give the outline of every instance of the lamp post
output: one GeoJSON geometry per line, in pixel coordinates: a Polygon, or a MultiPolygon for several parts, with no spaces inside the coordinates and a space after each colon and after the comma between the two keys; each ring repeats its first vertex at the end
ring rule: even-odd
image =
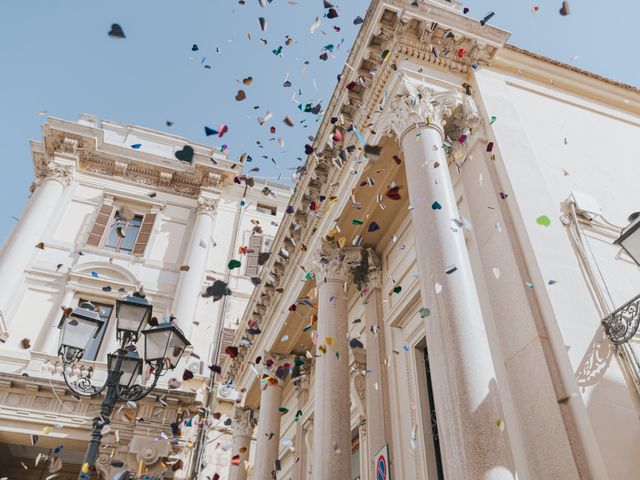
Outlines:
{"type": "Polygon", "coordinates": [[[108,424],[117,402],[136,402],[147,396],[155,387],[164,371],[174,369],[177,365],[185,350],[190,344],[178,327],[169,322],[142,330],[150,322],[152,307],[141,293],[136,292],[131,296],[116,301],[116,336],[119,343],[117,350],[108,356],[108,372],[106,382],[101,386],[95,386],[88,376],[74,377],[71,373],[73,363],[82,359],[85,350],[91,339],[96,337],[104,323],[93,305],[87,302],[82,303],[69,314],[63,315],[61,322],[62,328],[58,353],[63,363],[63,378],[68,388],[77,395],[83,397],[94,398],[104,394],[99,415],[94,418],[92,430],[79,479],[90,480],[89,471],[97,458],[103,429],[108,424]],[[153,379],[148,386],[138,383],[145,363],[149,365],[153,374],[153,379]],[[144,360],[138,355],[136,345],[141,333],[144,338],[144,360]]]}

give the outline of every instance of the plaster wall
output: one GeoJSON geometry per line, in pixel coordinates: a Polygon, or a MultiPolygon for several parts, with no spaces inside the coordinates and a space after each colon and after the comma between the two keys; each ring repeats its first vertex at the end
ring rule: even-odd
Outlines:
{"type": "MultiPolygon", "coordinates": [[[[626,385],[616,358],[600,327],[601,315],[588,288],[567,228],[559,219],[567,210],[564,203],[573,191],[587,193],[600,205],[604,219],[621,227],[626,225],[626,216],[640,205],[640,191],[635,187],[640,170],[640,154],[634,142],[640,132],[640,123],[635,116],[586,98],[571,95],[548,84],[544,85],[495,71],[483,70],[475,75],[483,106],[488,116],[496,116],[496,122],[489,128],[496,143],[494,150],[496,174],[501,190],[508,195],[509,209],[528,265],[533,267],[528,282],[532,282],[546,318],[557,322],[601,452],[611,478],[633,478],[640,467],[640,461],[633,453],[633,446],[640,438],[640,427],[631,396],[637,394],[626,385]],[[539,225],[535,220],[542,215],[548,216],[552,224],[548,227],[539,225]]],[[[636,266],[618,255],[619,248],[610,244],[613,239],[594,234],[587,229],[587,243],[602,274],[600,281],[609,289],[608,308],[614,309],[637,295],[640,275],[636,266]]],[[[496,226],[487,213],[487,222],[475,225],[477,230],[488,231],[496,226]]],[[[488,154],[481,152],[474,161],[485,162],[488,154]]],[[[491,235],[483,235],[489,243],[491,235]]]]}

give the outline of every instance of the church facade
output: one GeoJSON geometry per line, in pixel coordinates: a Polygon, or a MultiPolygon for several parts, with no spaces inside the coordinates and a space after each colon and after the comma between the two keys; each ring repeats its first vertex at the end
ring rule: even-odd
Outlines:
{"type": "Polygon", "coordinates": [[[172,317],[192,345],[179,366],[162,377],[153,394],[131,405],[121,401],[113,413],[109,430],[104,429],[94,478],[118,478],[125,470],[139,478],[192,478],[199,464],[225,469],[228,459],[221,447],[204,453],[202,437],[210,433],[207,427],[218,423],[205,406],[221,393],[211,387],[211,365],[216,362],[219,346],[228,343],[250,297],[260,252],[267,251],[288,203],[290,187],[264,181],[248,186],[240,164],[230,161],[225,152],[180,137],[140,127],[102,120],[83,113],[77,122],[50,118],[43,126],[43,139],[31,143],[35,176],[31,198],[0,253],[0,477],[29,480],[53,477],[63,480],[78,478],[94,417],[100,412],[101,397],[91,400],[77,398],[64,384],[58,349],[62,311],[88,301],[98,308],[104,324],[87,346],[82,358],[69,367],[71,379],[83,379],[98,387],[106,380],[107,355],[116,349],[116,300],[142,289],[153,308],[153,315],[162,321],[172,317]],[[218,281],[227,285],[224,298],[211,297],[207,290],[218,281]],[[232,258],[241,263],[239,268],[229,268],[232,258]]]}
{"type": "Polygon", "coordinates": [[[633,259],[613,243],[640,202],[635,183],[639,173],[640,91],[507,44],[510,33],[466,17],[460,4],[446,1],[373,0],[348,59],[272,247],[272,255],[261,268],[262,282],[253,292],[223,367],[223,381],[241,396],[232,404],[234,420],[228,479],[306,479],[607,479],[636,478],[640,463],[634,447],[640,437],[638,364],[635,336],[640,275],[633,259]],[[624,306],[623,319],[611,320],[624,306]]]}

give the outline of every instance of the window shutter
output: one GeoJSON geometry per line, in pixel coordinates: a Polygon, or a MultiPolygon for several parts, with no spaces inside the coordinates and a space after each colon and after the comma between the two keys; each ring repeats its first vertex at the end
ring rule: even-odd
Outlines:
{"type": "Polygon", "coordinates": [[[132,253],[134,255],[142,256],[144,253],[147,244],[151,235],[152,230],[155,222],[156,214],[148,214],[144,216],[139,233],[134,246],[132,253]]]}
{"type": "Polygon", "coordinates": [[[249,243],[249,249],[252,252],[247,254],[247,264],[245,272],[245,275],[250,277],[257,276],[259,271],[258,258],[261,251],[262,242],[263,238],[261,235],[251,235],[249,243]]]}
{"type": "Polygon", "coordinates": [[[100,208],[86,243],[88,246],[99,247],[106,228],[111,218],[112,212],[114,207],[111,205],[103,204],[100,208]]]}

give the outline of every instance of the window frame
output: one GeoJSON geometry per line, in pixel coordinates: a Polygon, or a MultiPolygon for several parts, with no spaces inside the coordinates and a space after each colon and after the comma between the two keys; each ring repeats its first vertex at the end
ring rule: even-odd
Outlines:
{"type": "Polygon", "coordinates": [[[261,214],[273,216],[277,216],[277,206],[275,206],[263,203],[257,202],[256,205],[256,211],[261,214]]]}
{"type": "MultiPolygon", "coordinates": [[[[132,241],[131,250],[121,250],[122,244],[127,238],[118,237],[117,247],[107,246],[107,242],[112,233],[112,229],[116,227],[118,221],[116,217],[119,213],[122,205],[118,207],[114,205],[112,214],[109,222],[106,227],[101,241],[100,248],[114,253],[118,253],[126,255],[132,255],[143,225],[145,215],[134,209],[134,219],[139,218],[140,220],[135,237],[132,241]]],[[[125,220],[127,226],[131,220],[125,220]]]]}

